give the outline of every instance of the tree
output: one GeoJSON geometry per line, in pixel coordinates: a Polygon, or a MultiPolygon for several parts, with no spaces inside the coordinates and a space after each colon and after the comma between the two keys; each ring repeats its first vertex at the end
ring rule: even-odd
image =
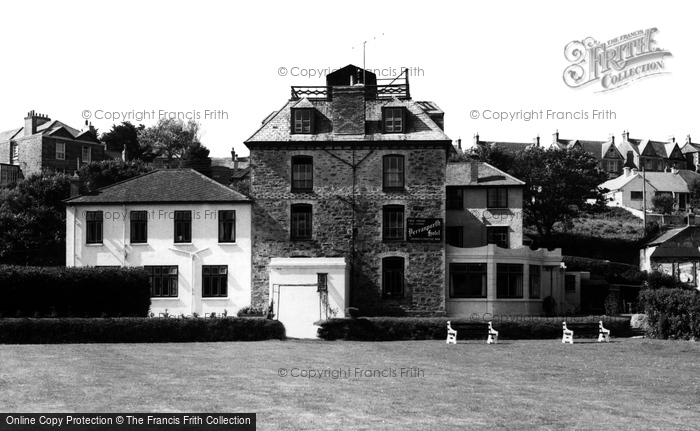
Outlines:
{"type": "Polygon", "coordinates": [[[149,148],[154,156],[162,157],[167,167],[181,167],[189,149],[196,146],[201,145],[200,140],[201,135],[200,124],[192,120],[185,122],[181,120],[171,119],[160,119],[157,124],[139,131],[138,136],[139,144],[144,151],[149,148]]]}
{"type": "Polygon", "coordinates": [[[511,173],[513,169],[515,160],[515,156],[498,147],[491,146],[487,144],[481,144],[471,148],[468,152],[454,156],[451,161],[468,161],[473,159],[490,164],[496,168],[506,172],[511,173]]]}
{"type": "Polygon", "coordinates": [[[135,126],[131,123],[127,121],[119,125],[113,125],[109,132],[102,134],[101,140],[106,144],[108,150],[121,152],[125,147],[127,151],[127,160],[139,159],[148,162],[152,161],[153,157],[151,149],[147,146],[141,147],[139,144],[138,133],[146,128],[144,125],[135,126]]]}
{"type": "Polygon", "coordinates": [[[182,166],[188,168],[194,169],[208,176],[211,176],[211,160],[209,157],[210,150],[208,149],[198,141],[196,141],[187,148],[182,160],[182,166]]]}
{"type": "Polygon", "coordinates": [[[523,193],[523,211],[527,222],[535,227],[540,235],[550,236],[555,222],[564,221],[577,214],[580,208],[584,207],[589,199],[601,202],[604,198],[604,191],[597,186],[607,180],[607,174],[598,168],[597,160],[590,154],[578,148],[567,149],[532,147],[516,155],[513,166],[512,174],[526,183],[523,193]]]}
{"type": "Polygon", "coordinates": [[[652,198],[652,204],[655,212],[663,214],[671,214],[674,209],[675,203],[672,195],[668,194],[660,194],[662,195],[657,195],[652,198]]]}
{"type": "Polygon", "coordinates": [[[62,201],[70,196],[70,184],[68,175],[44,171],[30,176],[17,182],[14,186],[0,194],[0,258],[5,263],[65,265],[65,206],[62,201]]]}
{"type": "Polygon", "coordinates": [[[81,191],[82,194],[90,193],[100,188],[105,187],[150,171],[153,169],[140,160],[134,160],[127,162],[120,160],[106,160],[104,161],[90,163],[82,166],[79,172],[81,191]]]}
{"type": "Polygon", "coordinates": [[[696,178],[689,184],[690,204],[694,209],[700,209],[700,178],[696,178]]]}

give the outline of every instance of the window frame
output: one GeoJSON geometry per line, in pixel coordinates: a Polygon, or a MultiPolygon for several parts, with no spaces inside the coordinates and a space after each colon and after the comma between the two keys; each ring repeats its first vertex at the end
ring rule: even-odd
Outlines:
{"type": "Polygon", "coordinates": [[[130,244],[144,244],[148,242],[148,211],[142,210],[132,210],[130,213],[130,244]]]}
{"type": "Polygon", "coordinates": [[[564,279],[564,289],[565,293],[568,292],[575,292],[576,290],[576,276],[572,274],[565,274],[564,279]]]}
{"type": "Polygon", "coordinates": [[[398,256],[382,257],[382,294],[383,298],[392,298],[403,297],[405,294],[405,258],[398,256]]]}
{"type": "Polygon", "coordinates": [[[290,117],[291,119],[291,134],[314,134],[314,126],[315,108],[292,108],[290,117]],[[303,114],[308,114],[309,118],[305,119],[303,114]]]}
{"type": "Polygon", "coordinates": [[[487,208],[501,209],[508,208],[508,187],[488,187],[487,190],[487,208]],[[495,202],[493,202],[492,197],[492,192],[496,192],[495,198],[495,202]],[[503,197],[505,202],[501,203],[501,197],[503,197]],[[500,192],[504,192],[504,196],[501,196],[500,192]]]}
{"type": "Polygon", "coordinates": [[[236,210],[218,210],[218,243],[236,243],[236,210]],[[228,230],[229,236],[226,235],[227,231],[227,226],[228,225],[228,230]]]}
{"type": "Polygon", "coordinates": [[[296,204],[292,204],[290,208],[290,240],[295,241],[309,241],[313,239],[313,207],[311,204],[301,203],[296,204]],[[301,226],[303,224],[307,226],[301,226]],[[302,220],[302,215],[304,216],[302,220]]]}
{"type": "Polygon", "coordinates": [[[177,265],[148,265],[143,267],[145,271],[149,274],[149,282],[151,285],[151,298],[177,298],[179,295],[179,269],[177,265]],[[163,295],[162,291],[163,279],[168,279],[168,293],[163,295]],[[156,278],[159,278],[160,294],[156,295],[156,278]],[[167,274],[163,274],[163,270],[167,268],[167,274]]]}
{"type": "Polygon", "coordinates": [[[450,298],[487,298],[488,292],[487,278],[488,270],[488,265],[484,262],[452,262],[449,265],[450,278],[449,276],[449,292],[450,298]],[[455,293],[455,278],[458,276],[464,276],[464,293],[455,293]],[[479,295],[472,293],[472,280],[477,280],[477,276],[481,282],[480,291],[479,295]]]}
{"type": "Polygon", "coordinates": [[[173,239],[174,243],[178,243],[187,244],[192,242],[192,210],[175,210],[174,213],[174,221],[173,225],[174,229],[173,233],[174,235],[173,239]],[[178,241],[178,227],[181,231],[187,227],[187,234],[179,235],[183,238],[178,241]]]}
{"type": "Polygon", "coordinates": [[[382,168],[383,190],[386,191],[401,191],[405,190],[405,170],[406,172],[405,156],[398,154],[389,154],[382,157],[382,168]],[[391,167],[392,159],[397,161],[395,168],[391,167]],[[396,180],[392,179],[395,175],[396,180]]]}
{"type": "Polygon", "coordinates": [[[228,265],[202,265],[202,298],[228,298],[228,265]],[[213,291],[213,280],[217,280],[218,287],[217,288],[217,295],[213,291]]]}
{"type": "Polygon", "coordinates": [[[445,229],[445,243],[451,246],[463,248],[464,246],[464,230],[463,226],[447,226],[445,229]],[[456,244],[450,242],[450,239],[457,239],[456,244]]]}
{"type": "Polygon", "coordinates": [[[406,133],[406,107],[382,107],[382,130],[384,134],[402,133],[406,133]]]}
{"type": "Polygon", "coordinates": [[[382,209],[382,240],[385,242],[399,242],[405,240],[405,232],[406,228],[405,219],[405,207],[402,205],[385,205],[382,209]],[[393,220],[390,218],[395,214],[400,214],[400,216],[393,220]]]}
{"type": "Polygon", "coordinates": [[[510,230],[509,226],[486,226],[487,236],[487,244],[494,244],[498,247],[505,248],[505,249],[509,248],[510,230]],[[502,236],[504,238],[495,238],[498,236],[502,236]]]}
{"type": "Polygon", "coordinates": [[[103,244],[103,219],[103,211],[99,210],[95,211],[85,211],[86,225],[86,244],[103,244]]]}
{"type": "Polygon", "coordinates": [[[541,276],[542,270],[540,265],[529,265],[529,297],[533,299],[539,299],[541,296],[541,276]]]}
{"type": "Polygon", "coordinates": [[[82,146],[81,159],[82,163],[91,163],[91,149],[93,149],[89,146],[82,146]],[[87,149],[87,153],[86,152],[87,149]],[[87,154],[87,158],[86,155],[87,154]]]}
{"type": "Polygon", "coordinates": [[[460,187],[448,186],[446,189],[446,210],[460,210],[464,209],[464,188],[460,187]],[[452,194],[449,192],[457,192],[456,194],[452,194]]]}
{"type": "Polygon", "coordinates": [[[294,192],[309,192],[313,191],[313,178],[314,174],[313,161],[313,156],[298,155],[291,158],[291,190],[294,192]],[[297,172],[296,167],[304,167],[308,166],[308,171],[302,172],[297,172]],[[309,178],[297,179],[298,175],[309,176],[309,178]]]}
{"type": "Polygon", "coordinates": [[[639,201],[643,200],[643,195],[645,194],[641,191],[631,191],[630,198],[632,200],[639,200],[639,201]]]}
{"type": "Polygon", "coordinates": [[[19,147],[17,143],[13,141],[10,141],[10,164],[13,165],[18,165],[19,163],[19,147]]]}
{"type": "Polygon", "coordinates": [[[58,160],[65,160],[66,145],[65,142],[63,142],[57,141],[55,147],[55,158],[58,160]],[[61,147],[63,151],[59,151],[59,147],[61,147]]]}
{"type": "Polygon", "coordinates": [[[524,275],[523,270],[523,264],[515,264],[497,263],[496,276],[496,281],[497,299],[523,299],[523,279],[524,275]]]}

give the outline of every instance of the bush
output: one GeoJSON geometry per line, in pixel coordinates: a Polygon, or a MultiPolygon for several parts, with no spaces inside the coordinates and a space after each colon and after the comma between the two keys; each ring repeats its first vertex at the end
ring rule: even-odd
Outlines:
{"type": "Polygon", "coordinates": [[[150,285],[147,273],[140,268],[135,268],[55,267],[38,267],[0,266],[0,317],[147,317],[150,306],[150,285]]]}
{"type": "Polygon", "coordinates": [[[228,318],[188,318],[184,319],[170,318],[102,318],[86,319],[82,318],[42,319],[0,319],[0,344],[51,344],[74,343],[146,343],[179,342],[255,341],[285,338],[285,329],[281,322],[265,319],[226,317],[228,318]]]}
{"type": "Polygon", "coordinates": [[[675,203],[673,196],[669,194],[660,194],[662,195],[657,195],[652,198],[652,203],[655,212],[663,214],[671,214],[673,211],[675,203]]]}
{"type": "Polygon", "coordinates": [[[652,338],[693,339],[700,339],[700,292],[692,290],[660,288],[655,290],[649,289],[642,290],[639,295],[639,302],[648,318],[648,326],[647,335],[652,338]]]}
{"type": "Polygon", "coordinates": [[[258,317],[262,317],[266,315],[264,310],[260,308],[249,306],[247,306],[242,308],[237,312],[237,316],[240,317],[251,317],[253,316],[258,317]]]}
{"type": "MultiPolygon", "coordinates": [[[[455,327],[462,323],[477,323],[463,319],[445,318],[393,317],[375,317],[357,319],[347,318],[330,319],[319,323],[318,336],[326,340],[385,341],[439,339],[446,340],[447,333],[446,324],[449,319],[455,327]]],[[[493,328],[499,332],[499,338],[510,340],[519,339],[556,339],[562,337],[562,324],[564,320],[574,323],[595,323],[602,320],[606,329],[610,329],[613,336],[626,337],[632,335],[628,318],[597,317],[593,316],[584,318],[550,318],[519,316],[512,316],[512,320],[505,316],[500,316],[504,319],[493,321],[493,328]]],[[[458,330],[458,339],[464,339],[463,334],[458,330]]],[[[487,335],[485,331],[483,337],[477,337],[486,341],[487,335]]]]}
{"type": "Polygon", "coordinates": [[[606,315],[611,316],[616,316],[620,315],[618,294],[615,292],[610,292],[607,296],[604,303],[605,311],[606,315]]]}

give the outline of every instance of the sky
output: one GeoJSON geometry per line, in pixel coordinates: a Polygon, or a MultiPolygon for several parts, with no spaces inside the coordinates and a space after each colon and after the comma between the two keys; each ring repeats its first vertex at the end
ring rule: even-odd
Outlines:
{"type": "MultiPolygon", "coordinates": [[[[624,129],[634,138],[685,142],[687,134],[700,143],[700,125],[697,108],[700,97],[697,15],[692,2],[667,1],[569,2],[532,1],[464,2],[426,1],[378,2],[195,1],[43,2],[1,2],[0,57],[3,65],[0,82],[0,131],[21,127],[28,111],[34,110],[81,130],[87,117],[102,133],[125,120],[151,127],[163,115],[199,120],[204,132],[202,141],[216,158],[230,156],[231,147],[242,157],[249,153],[243,142],[257,130],[264,118],[287,103],[292,85],[325,85],[325,74],[351,63],[362,68],[364,44],[366,68],[381,70],[379,78],[394,75],[403,67],[411,67],[410,86],[413,99],[433,101],[445,112],[445,131],[450,138],[469,146],[477,132],[484,141],[530,142],[539,135],[543,143],[550,143],[555,130],[565,139],[606,140],[612,133],[618,141],[624,129]],[[653,29],[653,47],[671,53],[662,58],[662,73],[633,81],[615,90],[605,92],[600,80],[575,89],[564,83],[564,72],[572,63],[564,56],[567,44],[590,37],[601,44],[653,29]]],[[[644,63],[624,67],[616,75],[644,63]]]]}

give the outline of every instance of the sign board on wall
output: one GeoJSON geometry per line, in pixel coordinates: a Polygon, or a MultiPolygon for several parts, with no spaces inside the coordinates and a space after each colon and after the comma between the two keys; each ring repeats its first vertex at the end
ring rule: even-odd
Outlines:
{"type": "Polygon", "coordinates": [[[426,242],[435,243],[443,241],[442,235],[443,229],[443,220],[439,218],[407,218],[407,238],[408,242],[426,242]]]}

